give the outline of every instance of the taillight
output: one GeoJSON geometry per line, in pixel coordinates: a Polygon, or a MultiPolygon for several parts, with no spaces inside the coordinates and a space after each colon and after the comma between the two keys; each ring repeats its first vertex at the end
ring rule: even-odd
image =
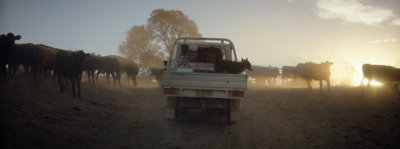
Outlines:
{"type": "Polygon", "coordinates": [[[232,91],[232,97],[244,97],[244,91],[232,91]]]}
{"type": "Polygon", "coordinates": [[[176,94],[176,90],[174,89],[168,88],[164,88],[164,94],[176,94]]]}

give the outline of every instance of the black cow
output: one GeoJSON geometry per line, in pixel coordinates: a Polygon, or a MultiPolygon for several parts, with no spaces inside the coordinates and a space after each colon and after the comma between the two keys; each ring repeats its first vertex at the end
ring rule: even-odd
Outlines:
{"type": "Polygon", "coordinates": [[[98,70],[101,66],[100,57],[95,55],[91,55],[85,59],[84,63],[83,70],[87,72],[89,83],[89,84],[93,84],[91,85],[95,86],[95,80],[94,78],[96,70],[98,70]]]}
{"type": "Polygon", "coordinates": [[[400,94],[398,90],[398,85],[400,82],[400,69],[391,66],[379,65],[363,64],[362,67],[363,74],[364,76],[363,81],[365,78],[368,79],[368,86],[370,86],[370,84],[371,80],[375,80],[380,82],[384,84],[384,85],[391,86],[393,85],[394,90],[400,95],[400,94]]]}
{"type": "Polygon", "coordinates": [[[14,65],[15,57],[14,49],[15,45],[15,41],[21,39],[21,37],[20,35],[16,35],[16,36],[12,33],[11,32],[6,35],[2,34],[1,36],[0,34],[0,83],[1,85],[3,78],[7,83],[8,79],[6,65],[9,64],[9,67],[14,65]]]}
{"type": "Polygon", "coordinates": [[[296,70],[299,75],[306,80],[306,82],[310,91],[312,90],[311,83],[312,80],[319,80],[320,82],[320,90],[322,93],[322,82],[323,80],[327,82],[327,84],[329,91],[331,91],[330,84],[330,74],[331,76],[330,69],[330,65],[334,64],[331,62],[324,62],[320,64],[310,62],[308,63],[301,63],[296,66],[296,70]]]}
{"type": "Polygon", "coordinates": [[[100,67],[96,75],[96,79],[98,79],[99,74],[102,73],[106,75],[107,81],[108,86],[109,84],[109,76],[110,74],[113,78],[114,82],[114,87],[116,87],[116,83],[118,82],[120,88],[121,85],[120,80],[120,68],[118,60],[115,58],[107,56],[103,56],[99,58],[100,62],[100,67]]]}
{"type": "Polygon", "coordinates": [[[35,70],[33,70],[35,65],[35,45],[31,43],[28,43],[24,44],[15,44],[16,66],[18,69],[19,65],[22,65],[24,69],[24,72],[28,74],[35,72],[35,70]]]}
{"type": "Polygon", "coordinates": [[[164,70],[164,68],[152,68],[151,71],[151,75],[155,77],[155,78],[158,83],[159,84],[160,84],[162,77],[162,73],[164,70]]]}
{"type": "MultiPolygon", "coordinates": [[[[35,56],[34,71],[35,78],[37,85],[41,84],[38,82],[42,82],[44,77],[47,71],[48,72],[52,71],[54,72],[56,65],[56,55],[60,49],[59,49],[45,45],[39,44],[37,45],[35,45],[35,56]]],[[[56,79],[55,73],[53,73],[53,85],[55,85],[56,79]]]]}
{"type": "Polygon", "coordinates": [[[246,57],[245,61],[243,58],[241,62],[237,62],[225,60],[223,60],[216,62],[214,66],[216,73],[228,73],[237,74],[241,73],[247,69],[251,71],[253,70],[250,63],[246,57]]]}
{"type": "Polygon", "coordinates": [[[64,77],[69,78],[72,86],[72,94],[75,99],[78,96],[80,99],[81,97],[80,87],[81,83],[81,78],[83,70],[83,63],[85,58],[89,56],[90,55],[85,53],[81,50],[77,51],[71,51],[59,50],[56,54],[56,72],[58,77],[58,81],[60,88],[60,92],[63,93],[64,88],[63,83],[63,79],[64,77]],[[76,85],[77,87],[77,92],[76,94],[75,87],[76,85]]]}
{"type": "Polygon", "coordinates": [[[129,80],[131,80],[134,88],[135,87],[137,86],[136,76],[137,76],[139,71],[139,67],[134,61],[130,60],[130,59],[115,55],[113,55],[109,57],[117,58],[116,59],[118,60],[120,67],[120,71],[125,73],[127,77],[128,81],[129,84],[129,80]]]}

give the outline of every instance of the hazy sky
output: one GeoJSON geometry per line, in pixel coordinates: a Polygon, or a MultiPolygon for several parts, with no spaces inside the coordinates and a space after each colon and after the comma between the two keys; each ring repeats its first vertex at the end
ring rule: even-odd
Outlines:
{"type": "Polygon", "coordinates": [[[229,38],[234,42],[239,57],[248,57],[253,64],[268,66],[296,65],[297,63],[309,61],[319,62],[328,60],[333,61],[336,66],[349,65],[360,67],[362,63],[370,63],[390,65],[400,67],[400,0],[217,0],[88,0],[0,0],[0,16],[1,22],[0,33],[14,32],[23,36],[17,43],[27,43],[44,44],[63,49],[77,50],[81,49],[87,52],[93,52],[103,55],[118,54],[118,46],[125,40],[127,31],[133,26],[146,24],[151,12],[156,9],[175,10],[180,10],[197,24],[200,32],[204,37],[218,37],[229,38]]]}

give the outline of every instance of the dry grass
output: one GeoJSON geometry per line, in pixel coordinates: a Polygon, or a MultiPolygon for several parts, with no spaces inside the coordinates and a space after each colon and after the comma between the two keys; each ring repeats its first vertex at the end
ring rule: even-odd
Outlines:
{"type": "Polygon", "coordinates": [[[400,148],[400,102],[399,97],[393,94],[389,89],[381,88],[369,89],[363,92],[361,88],[355,88],[335,87],[330,94],[325,89],[321,94],[318,89],[311,92],[304,88],[256,88],[250,87],[247,93],[241,121],[233,124],[225,124],[224,117],[214,113],[210,114],[193,110],[177,122],[164,119],[163,114],[164,101],[156,84],[140,81],[136,89],[124,83],[121,88],[108,87],[106,82],[102,79],[95,88],[90,86],[84,81],[82,85],[82,99],[74,99],[71,94],[71,89],[67,88],[64,94],[60,94],[57,87],[53,87],[51,81],[45,82],[45,85],[35,86],[31,78],[24,76],[15,76],[10,78],[10,84],[1,87],[0,103],[1,107],[1,148],[400,148]]]}

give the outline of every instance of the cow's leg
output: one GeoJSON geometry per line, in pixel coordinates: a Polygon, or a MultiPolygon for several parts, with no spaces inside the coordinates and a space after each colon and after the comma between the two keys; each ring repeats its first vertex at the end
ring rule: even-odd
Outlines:
{"type": "Polygon", "coordinates": [[[107,84],[109,87],[109,73],[106,73],[107,84]]]}
{"type": "Polygon", "coordinates": [[[23,65],[22,63],[23,69],[25,74],[29,74],[29,65],[24,63],[23,65]]]}
{"type": "Polygon", "coordinates": [[[114,89],[116,87],[117,81],[116,75],[113,73],[111,73],[112,79],[113,77],[114,85],[114,89]]]}
{"type": "Polygon", "coordinates": [[[322,92],[322,88],[323,84],[322,85],[322,80],[319,80],[320,84],[320,92],[322,92]]]}
{"type": "Polygon", "coordinates": [[[100,71],[97,71],[96,77],[96,81],[98,81],[98,78],[100,71]]]}
{"type": "Polygon", "coordinates": [[[371,79],[370,78],[366,78],[368,79],[367,86],[369,88],[372,86],[370,85],[371,83],[371,79]]]}
{"type": "Polygon", "coordinates": [[[308,87],[309,91],[312,91],[311,82],[313,80],[309,79],[306,79],[306,83],[308,87]]]}
{"type": "Polygon", "coordinates": [[[132,82],[133,80],[134,87],[137,87],[137,84],[136,75],[133,75],[132,78],[132,82]]]}
{"type": "Polygon", "coordinates": [[[3,63],[0,69],[1,73],[0,79],[0,83],[2,83],[1,79],[2,80],[4,80],[5,84],[8,84],[7,71],[5,63],[3,66],[3,63]]]}
{"type": "Polygon", "coordinates": [[[130,75],[129,77],[132,81],[132,82],[134,89],[137,85],[136,80],[136,76],[134,75],[130,75]]]}
{"type": "Polygon", "coordinates": [[[95,71],[92,71],[92,78],[93,84],[95,87],[95,82],[98,80],[95,80],[95,71]]]}
{"type": "Polygon", "coordinates": [[[92,84],[91,79],[91,71],[89,70],[85,71],[87,72],[87,75],[89,84],[92,84]]]}
{"type": "Polygon", "coordinates": [[[58,75],[58,83],[60,87],[60,93],[63,93],[63,84],[62,80],[63,76],[62,75],[58,75]]]}
{"type": "Polygon", "coordinates": [[[44,82],[45,75],[45,71],[44,68],[40,68],[39,73],[38,71],[38,76],[36,77],[38,77],[37,81],[38,79],[38,84],[41,84],[39,83],[43,84],[44,82]]]}
{"type": "Polygon", "coordinates": [[[91,71],[91,76],[90,74],[91,80],[93,85],[95,85],[95,71],[91,71]]]}
{"type": "Polygon", "coordinates": [[[78,97],[81,98],[81,90],[80,92],[81,88],[81,78],[78,78],[76,84],[77,82],[77,87],[78,97]]]}
{"type": "Polygon", "coordinates": [[[57,78],[57,75],[55,70],[53,70],[53,86],[55,87],[57,84],[57,80],[56,82],[57,78]]]}
{"type": "Polygon", "coordinates": [[[116,76],[118,80],[118,84],[121,89],[121,76],[118,72],[117,75],[118,76],[116,76]]]}
{"type": "Polygon", "coordinates": [[[90,70],[91,71],[88,71],[89,84],[90,84],[94,86],[94,74],[93,76],[94,72],[90,70]]]}
{"type": "Polygon", "coordinates": [[[95,86],[95,81],[94,77],[95,71],[91,71],[91,73],[92,85],[95,86]]]}
{"type": "Polygon", "coordinates": [[[76,79],[75,79],[71,77],[70,80],[72,87],[72,94],[74,98],[76,98],[76,94],[75,87],[76,79]]]}
{"type": "Polygon", "coordinates": [[[327,84],[329,92],[331,92],[331,88],[330,81],[329,79],[325,82],[327,82],[327,84]]]}

